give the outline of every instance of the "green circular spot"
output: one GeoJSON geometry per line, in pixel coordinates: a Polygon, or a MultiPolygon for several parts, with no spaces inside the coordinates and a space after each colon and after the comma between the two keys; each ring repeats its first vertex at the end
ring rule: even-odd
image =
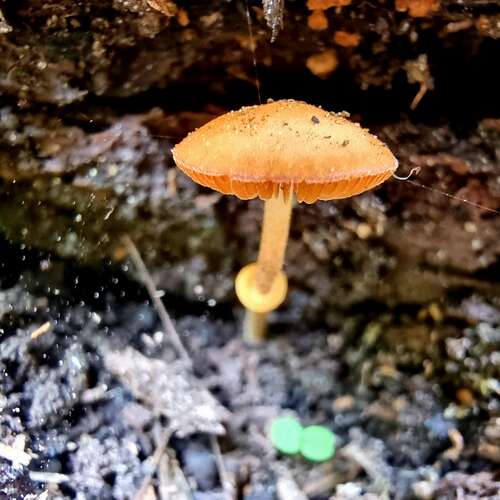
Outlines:
{"type": "Polygon", "coordinates": [[[330,430],[325,427],[317,425],[312,425],[303,429],[301,438],[300,449],[301,454],[307,459],[311,461],[320,462],[325,461],[333,457],[335,450],[335,445],[336,437],[330,430]]]}
{"type": "Polygon", "coordinates": [[[271,426],[270,433],[270,438],[273,445],[276,449],[285,454],[295,454],[299,452],[300,448],[302,429],[300,422],[295,418],[287,416],[279,417],[274,420],[271,426]]]}

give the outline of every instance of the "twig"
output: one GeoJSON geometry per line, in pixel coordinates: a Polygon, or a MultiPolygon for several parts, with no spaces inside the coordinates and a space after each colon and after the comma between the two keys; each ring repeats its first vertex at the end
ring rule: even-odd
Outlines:
{"type": "Polygon", "coordinates": [[[217,436],[210,434],[210,440],[212,451],[214,454],[217,468],[220,480],[222,484],[223,489],[229,499],[233,499],[236,498],[235,493],[234,486],[232,482],[229,477],[223,461],[222,455],[218,441],[217,436]]]}
{"type": "Polygon", "coordinates": [[[156,287],[152,278],[136,246],[129,236],[125,235],[122,240],[126,246],[130,256],[148,292],[159,317],[166,334],[169,336],[172,343],[176,349],[179,355],[188,366],[192,369],[192,361],[180,338],[170,317],[160,297],[160,294],[156,287]]]}
{"type": "Polygon", "coordinates": [[[33,471],[29,471],[29,476],[31,480],[35,482],[56,484],[60,484],[66,482],[70,480],[69,476],[65,474],[48,472],[33,471]]]}
{"type": "Polygon", "coordinates": [[[134,500],[143,500],[145,496],[149,486],[152,478],[156,471],[165,452],[165,450],[171,435],[171,430],[168,428],[164,429],[159,439],[151,460],[151,469],[145,476],[138,491],[134,496],[134,500]]]}
{"type": "Polygon", "coordinates": [[[455,462],[459,459],[462,452],[464,448],[464,439],[461,433],[457,429],[451,428],[448,433],[449,438],[452,444],[452,446],[446,450],[442,455],[445,458],[455,462]]]}
{"type": "Polygon", "coordinates": [[[274,469],[277,476],[277,480],[276,485],[277,495],[280,500],[307,500],[307,497],[305,493],[298,485],[292,475],[290,471],[284,466],[276,465],[274,469]]]}
{"type": "Polygon", "coordinates": [[[167,452],[163,455],[158,468],[158,495],[161,500],[193,500],[193,493],[188,481],[174,456],[172,456],[171,450],[167,450],[167,452]]]}
{"type": "Polygon", "coordinates": [[[81,399],[82,403],[87,404],[91,404],[100,401],[105,398],[111,396],[112,391],[110,391],[106,384],[101,384],[89,389],[85,389],[81,395],[81,399]]]}
{"type": "Polygon", "coordinates": [[[51,324],[48,320],[47,322],[43,324],[37,328],[31,333],[30,338],[32,340],[37,338],[48,332],[50,330],[51,324]]]}
{"type": "MultiPolygon", "coordinates": [[[[127,234],[122,238],[132,260],[146,288],[156,310],[166,334],[170,337],[171,341],[177,350],[179,355],[190,368],[193,366],[192,361],[180,338],[170,317],[163,303],[160,298],[160,294],[156,287],[150,274],[136,246],[127,234]]],[[[171,431],[167,428],[162,435],[152,458],[152,466],[151,470],[144,478],[140,488],[134,497],[134,500],[142,500],[145,496],[150,484],[152,478],[159,466],[165,454],[165,449],[169,439],[171,431]]],[[[235,498],[234,488],[223,462],[221,451],[216,436],[210,434],[210,438],[212,449],[216,459],[217,467],[221,482],[229,500],[235,498]]]]}
{"type": "Polygon", "coordinates": [[[420,85],[420,86],[419,90],[413,99],[410,105],[410,110],[415,110],[422,99],[429,89],[429,88],[423,81],[420,85]]]}

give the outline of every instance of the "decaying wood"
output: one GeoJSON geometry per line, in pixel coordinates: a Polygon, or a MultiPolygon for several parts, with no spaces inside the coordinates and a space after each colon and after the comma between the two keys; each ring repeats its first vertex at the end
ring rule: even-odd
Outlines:
{"type": "Polygon", "coordinates": [[[297,208],[287,260],[292,281],[301,289],[314,289],[318,299],[312,307],[321,318],[329,306],[346,307],[369,300],[422,303],[435,299],[450,289],[474,288],[496,294],[496,283],[487,276],[498,266],[500,190],[498,182],[500,129],[492,105],[477,110],[466,124],[448,122],[445,108],[431,126],[411,114],[411,108],[424,117],[441,104],[434,96],[460,86],[473,69],[482,83],[464,85],[460,105],[495,98],[488,56],[500,35],[498,30],[499,8],[495,2],[449,1],[348,2],[285,2],[283,30],[271,45],[265,16],[278,26],[281,2],[248,2],[254,36],[250,38],[245,13],[232,2],[206,2],[181,8],[170,0],[92,1],[80,3],[65,1],[3,2],[0,20],[0,229],[11,240],[99,266],[105,258],[120,263],[127,255],[120,236],[128,233],[152,270],[161,288],[198,301],[195,285],[202,284],[203,294],[217,301],[233,301],[231,280],[240,264],[254,258],[260,206],[217,197],[207,205],[206,193],[175,172],[169,152],[172,145],[195,127],[227,109],[255,101],[254,54],[261,80],[263,98],[288,96],[291,81],[304,82],[293,87],[293,97],[323,99],[337,112],[370,95],[354,118],[370,125],[393,149],[401,164],[401,175],[418,166],[421,173],[405,182],[393,180],[377,191],[351,201],[297,208]],[[323,30],[312,28],[308,17],[319,10],[327,21],[323,30]],[[459,54],[463,61],[474,61],[474,68],[441,67],[459,54]],[[207,89],[207,102],[190,105],[197,88],[207,89]],[[239,90],[225,100],[215,96],[233,87],[239,90]],[[380,110],[390,107],[391,119],[380,110]],[[408,287],[417,279],[422,286],[408,287]]]}

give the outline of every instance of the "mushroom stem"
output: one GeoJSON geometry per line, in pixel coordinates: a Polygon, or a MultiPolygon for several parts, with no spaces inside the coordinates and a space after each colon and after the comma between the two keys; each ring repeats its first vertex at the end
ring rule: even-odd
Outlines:
{"type": "Polygon", "coordinates": [[[285,252],[288,240],[291,215],[293,203],[293,196],[280,190],[278,196],[269,199],[265,201],[263,222],[260,246],[257,262],[256,285],[260,293],[265,294],[269,292],[274,281],[283,266],[285,252]]]}
{"type": "Polygon", "coordinates": [[[268,313],[260,313],[256,312],[246,309],[243,327],[243,334],[244,338],[247,342],[251,344],[255,344],[259,343],[266,338],[267,324],[267,319],[268,313]]]}
{"type": "Polygon", "coordinates": [[[237,296],[246,309],[246,313],[244,325],[244,338],[250,343],[257,343],[263,340],[266,334],[268,313],[274,310],[284,301],[287,290],[287,278],[282,270],[289,231],[293,198],[288,190],[280,190],[277,196],[265,201],[263,224],[260,247],[257,262],[249,264],[239,271],[235,284],[237,296]]]}

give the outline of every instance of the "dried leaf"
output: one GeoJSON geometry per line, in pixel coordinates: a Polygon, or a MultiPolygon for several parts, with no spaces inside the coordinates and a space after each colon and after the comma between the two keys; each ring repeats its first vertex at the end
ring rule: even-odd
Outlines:
{"type": "Polygon", "coordinates": [[[216,434],[224,434],[224,428],[222,422],[230,413],[188,372],[181,361],[167,363],[162,360],[147,358],[139,352],[130,347],[122,351],[104,351],[104,362],[107,369],[116,376],[128,388],[135,398],[151,408],[156,414],[166,416],[169,420],[169,427],[181,437],[197,432],[204,432],[216,434]]]}
{"type": "Polygon", "coordinates": [[[7,23],[1,10],[0,11],[0,35],[9,33],[12,31],[12,27],[7,23]]]}
{"type": "Polygon", "coordinates": [[[160,12],[169,17],[175,16],[178,10],[176,5],[173,1],[169,0],[146,0],[149,6],[154,9],[160,12]]]}

